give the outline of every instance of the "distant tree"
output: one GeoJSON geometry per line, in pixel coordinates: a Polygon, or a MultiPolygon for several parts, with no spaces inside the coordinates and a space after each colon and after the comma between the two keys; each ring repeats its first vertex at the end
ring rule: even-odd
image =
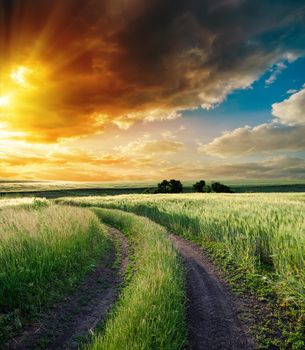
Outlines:
{"type": "Polygon", "coordinates": [[[211,188],[212,192],[221,193],[232,193],[234,192],[230,189],[231,188],[227,186],[218,182],[215,182],[211,184],[211,188]]]}
{"type": "Polygon", "coordinates": [[[162,182],[157,185],[157,189],[156,189],[155,193],[170,193],[170,185],[169,181],[165,180],[162,181],[162,182]]]}
{"type": "Polygon", "coordinates": [[[193,186],[194,191],[197,192],[204,192],[205,188],[205,184],[206,184],[204,180],[200,180],[199,182],[196,182],[193,186]]]}
{"type": "Polygon", "coordinates": [[[205,192],[207,193],[211,193],[212,191],[212,189],[210,185],[206,185],[205,188],[205,192]]]}
{"type": "Polygon", "coordinates": [[[172,179],[170,181],[166,180],[163,180],[160,184],[159,182],[157,189],[156,188],[155,193],[179,193],[183,192],[183,188],[182,183],[178,180],[172,179]]]}
{"type": "Polygon", "coordinates": [[[183,192],[183,187],[181,181],[173,179],[172,179],[169,181],[171,189],[171,193],[179,193],[183,192]]]}

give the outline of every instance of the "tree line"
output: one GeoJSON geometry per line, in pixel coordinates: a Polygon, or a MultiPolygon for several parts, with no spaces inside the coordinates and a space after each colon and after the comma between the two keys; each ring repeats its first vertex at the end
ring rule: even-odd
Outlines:
{"type": "MultiPolygon", "coordinates": [[[[212,192],[219,193],[233,193],[232,189],[230,187],[219,182],[214,182],[210,185],[206,184],[205,180],[201,180],[197,182],[192,185],[194,192],[198,192],[202,193],[204,192],[208,193],[212,192]]],[[[172,180],[164,180],[157,185],[157,189],[153,192],[156,193],[179,193],[183,192],[183,186],[180,180],[170,179],[172,180]]]]}

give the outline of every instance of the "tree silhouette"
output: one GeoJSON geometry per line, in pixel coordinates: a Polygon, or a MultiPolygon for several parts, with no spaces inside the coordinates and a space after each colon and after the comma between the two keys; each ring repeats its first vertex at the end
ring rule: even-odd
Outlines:
{"type": "Polygon", "coordinates": [[[193,186],[194,191],[197,192],[204,192],[205,187],[205,183],[206,184],[204,180],[200,180],[199,182],[196,182],[193,186]]]}
{"type": "Polygon", "coordinates": [[[213,184],[212,182],[211,188],[213,192],[220,193],[232,193],[234,192],[230,189],[231,188],[227,186],[218,182],[214,182],[213,184]]]}
{"type": "Polygon", "coordinates": [[[155,193],[179,193],[183,192],[183,187],[181,181],[173,179],[169,180],[171,181],[165,180],[164,180],[160,183],[159,183],[157,188],[155,191],[155,193]]]}
{"type": "Polygon", "coordinates": [[[183,187],[181,181],[173,179],[171,181],[170,179],[171,193],[179,193],[183,192],[183,187]]]}

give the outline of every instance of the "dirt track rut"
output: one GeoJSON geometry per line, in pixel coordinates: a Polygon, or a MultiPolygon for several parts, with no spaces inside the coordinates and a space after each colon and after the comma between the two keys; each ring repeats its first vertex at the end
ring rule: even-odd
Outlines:
{"type": "Polygon", "coordinates": [[[255,349],[254,343],[250,338],[245,335],[244,329],[237,316],[237,308],[232,297],[223,282],[219,279],[215,268],[204,254],[204,251],[194,244],[175,235],[171,234],[170,237],[175,247],[181,256],[186,270],[187,304],[187,312],[188,340],[190,349],[195,350],[249,350],[255,349]]]}
{"type": "Polygon", "coordinates": [[[128,258],[128,242],[126,237],[119,231],[111,227],[107,227],[109,234],[113,240],[118,240],[120,243],[120,265],[118,269],[113,268],[116,257],[115,249],[113,244],[94,271],[88,274],[88,275],[74,293],[65,300],[57,305],[46,314],[41,317],[36,323],[6,345],[5,349],[24,350],[42,349],[47,350],[63,349],[68,350],[77,349],[79,340],[86,335],[98,325],[105,318],[118,296],[119,288],[123,281],[123,273],[126,267],[128,258]]]}

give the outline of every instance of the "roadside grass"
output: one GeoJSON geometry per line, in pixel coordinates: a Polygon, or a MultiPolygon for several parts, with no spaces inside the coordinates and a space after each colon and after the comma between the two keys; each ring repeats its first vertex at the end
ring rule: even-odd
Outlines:
{"type": "Polygon", "coordinates": [[[184,301],[184,272],[179,258],[167,236],[164,228],[146,218],[116,210],[102,209],[93,209],[97,216],[104,222],[117,228],[127,235],[134,249],[132,260],[132,271],[128,273],[126,286],[122,290],[119,301],[100,331],[93,336],[91,343],[85,346],[85,350],[150,350],[154,349],[163,350],[178,350],[184,348],[186,335],[184,301]]]}
{"type": "Polygon", "coordinates": [[[227,275],[236,289],[253,293],[261,300],[272,302],[276,322],[268,328],[264,329],[259,336],[262,347],[271,345],[283,349],[304,349],[305,343],[305,196],[301,194],[245,194],[237,195],[205,194],[183,194],[181,195],[134,195],[109,197],[71,198],[63,201],[85,205],[90,205],[121,209],[145,216],[165,226],[170,230],[208,249],[215,262],[227,271],[227,275]],[[263,338],[262,332],[266,332],[266,339],[263,338]]]}
{"type": "Polygon", "coordinates": [[[73,207],[36,204],[31,207],[30,203],[26,203],[26,207],[5,207],[0,209],[0,344],[3,343],[27,322],[53,303],[59,300],[76,286],[88,271],[92,269],[108,247],[108,240],[106,236],[106,232],[96,216],[89,210],[73,207]]]}
{"type": "Polygon", "coordinates": [[[0,209],[2,209],[6,207],[15,207],[32,208],[36,208],[46,206],[50,205],[49,204],[49,203],[45,198],[25,197],[24,198],[18,197],[12,197],[14,198],[4,196],[3,198],[0,198],[0,209]]]}

